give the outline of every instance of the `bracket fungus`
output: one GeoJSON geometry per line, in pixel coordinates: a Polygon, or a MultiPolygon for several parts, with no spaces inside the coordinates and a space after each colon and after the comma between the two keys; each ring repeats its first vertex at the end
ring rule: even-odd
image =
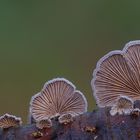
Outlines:
{"type": "Polygon", "coordinates": [[[124,114],[128,115],[132,112],[134,104],[134,103],[131,99],[126,96],[120,96],[117,100],[116,102],[112,107],[110,111],[110,114],[113,116],[117,114],[118,112],[119,115],[124,114]]]}
{"type": "Polygon", "coordinates": [[[69,123],[73,121],[73,116],[70,114],[64,114],[60,116],[59,119],[58,119],[61,124],[65,124],[69,123]]]}
{"type": "Polygon", "coordinates": [[[17,127],[21,125],[22,123],[21,118],[11,115],[6,113],[5,115],[4,113],[4,115],[0,117],[0,128],[6,129],[12,127],[17,127]]]}
{"type": "Polygon", "coordinates": [[[87,111],[87,101],[85,97],[80,91],[76,90],[76,88],[72,83],[67,80],[63,78],[57,78],[52,80],[51,80],[45,84],[43,88],[40,92],[32,97],[30,104],[30,114],[35,120],[37,122],[44,120],[51,119],[56,117],[60,117],[60,123],[62,123],[62,118],[64,123],[66,122],[66,123],[73,119],[67,117],[69,116],[68,114],[73,117],[83,113],[87,111]]]}
{"type": "MultiPolygon", "coordinates": [[[[113,51],[109,53],[100,59],[97,64],[96,68],[93,73],[93,78],[91,82],[91,85],[94,92],[94,96],[96,99],[97,105],[100,107],[112,106],[114,105],[116,100],[121,96],[126,96],[133,101],[138,100],[140,100],[140,51],[140,41],[132,41],[128,43],[127,43],[122,51],[118,50],[119,51],[113,51]]],[[[125,105],[124,108],[123,113],[128,111],[128,107],[125,111],[125,105]]],[[[124,105],[126,102],[126,100],[124,100],[124,105]]],[[[132,107],[132,103],[130,106],[132,107]]],[[[121,110],[120,115],[122,112],[121,110]]]]}
{"type": "Polygon", "coordinates": [[[52,123],[50,119],[46,119],[46,120],[37,121],[36,123],[36,127],[40,129],[47,128],[48,128],[52,127],[52,123]]]}

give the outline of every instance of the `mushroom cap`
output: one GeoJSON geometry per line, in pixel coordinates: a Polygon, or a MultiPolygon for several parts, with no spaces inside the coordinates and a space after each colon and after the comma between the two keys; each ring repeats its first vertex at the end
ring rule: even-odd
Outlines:
{"type": "Polygon", "coordinates": [[[122,95],[127,96],[133,100],[133,101],[138,100],[140,99],[140,41],[132,41],[128,43],[127,43],[122,51],[119,50],[110,52],[99,60],[97,64],[96,68],[93,73],[93,78],[91,82],[91,85],[93,90],[93,94],[96,99],[97,104],[99,107],[112,106],[118,97],[122,95]]]}
{"type": "Polygon", "coordinates": [[[131,99],[126,96],[120,96],[116,101],[116,102],[112,107],[110,111],[110,114],[113,116],[117,114],[118,113],[119,114],[123,114],[127,115],[131,113],[134,107],[134,103],[131,99]]]}
{"type": "Polygon", "coordinates": [[[5,115],[4,113],[4,115],[0,117],[0,128],[7,128],[19,126],[22,124],[21,118],[11,115],[6,113],[5,115]]]}
{"type": "Polygon", "coordinates": [[[43,120],[36,122],[36,127],[40,129],[47,128],[53,127],[52,126],[52,121],[49,119],[45,119],[47,120],[43,120]]]}
{"type": "Polygon", "coordinates": [[[119,108],[128,109],[132,109],[134,105],[134,101],[130,98],[126,96],[121,96],[117,99],[116,106],[119,108]]]}
{"type": "Polygon", "coordinates": [[[32,97],[30,104],[30,112],[34,119],[37,121],[43,120],[47,118],[50,119],[61,115],[66,113],[70,113],[75,116],[83,113],[87,111],[87,102],[85,97],[80,91],[76,90],[75,86],[70,82],[67,80],[63,78],[57,78],[45,83],[45,84],[42,90],[37,94],[32,97]]]}
{"type": "Polygon", "coordinates": [[[59,123],[64,124],[65,124],[69,123],[73,121],[73,117],[69,112],[68,114],[64,114],[62,115],[58,118],[59,122],[59,123]]]}

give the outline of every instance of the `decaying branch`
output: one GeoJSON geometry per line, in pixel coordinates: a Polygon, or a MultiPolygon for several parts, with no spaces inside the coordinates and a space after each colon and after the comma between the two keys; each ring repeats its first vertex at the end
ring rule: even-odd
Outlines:
{"type": "MultiPolygon", "coordinates": [[[[12,128],[0,130],[0,140],[135,140],[140,139],[140,116],[139,112],[134,112],[133,114],[129,115],[119,115],[111,116],[109,112],[111,108],[101,108],[99,109],[94,111],[90,113],[86,113],[81,115],[74,118],[74,121],[68,124],[60,124],[57,119],[53,120],[53,127],[48,129],[43,129],[43,130],[36,128],[35,124],[24,126],[17,128],[12,128]]],[[[140,101],[136,101],[134,106],[140,108],[140,101]]]]}

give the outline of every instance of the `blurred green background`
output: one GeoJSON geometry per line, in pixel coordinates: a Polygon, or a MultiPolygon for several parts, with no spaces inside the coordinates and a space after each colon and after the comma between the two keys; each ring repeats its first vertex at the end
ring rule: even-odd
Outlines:
{"type": "Polygon", "coordinates": [[[34,0],[34,1],[0,1],[0,108],[0,114],[8,112],[15,115],[23,117],[24,123],[27,120],[29,104],[31,96],[40,91],[43,85],[46,81],[56,77],[64,77],[73,82],[77,87],[80,90],[86,95],[89,105],[89,111],[96,107],[90,84],[92,77],[92,72],[95,67],[98,60],[109,51],[123,48],[124,44],[131,40],[140,39],[140,1],[136,0],[132,1],[130,0],[124,1],[120,0],[116,1],[108,0],[104,1],[98,0],[55,0],[39,1],[34,0]]]}

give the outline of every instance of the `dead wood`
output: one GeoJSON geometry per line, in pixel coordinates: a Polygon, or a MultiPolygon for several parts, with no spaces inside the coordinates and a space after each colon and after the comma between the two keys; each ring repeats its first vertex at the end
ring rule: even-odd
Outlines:
{"type": "MultiPolygon", "coordinates": [[[[53,127],[49,129],[46,129],[40,130],[36,128],[35,124],[31,124],[17,128],[11,128],[2,130],[1,128],[0,133],[0,140],[136,140],[140,139],[140,118],[139,113],[128,115],[119,115],[111,116],[109,112],[111,108],[101,108],[99,109],[94,111],[90,113],[90,112],[83,114],[74,118],[74,121],[68,124],[59,124],[57,119],[53,120],[53,127]]],[[[134,106],[140,108],[140,101],[136,101],[134,106]]]]}

